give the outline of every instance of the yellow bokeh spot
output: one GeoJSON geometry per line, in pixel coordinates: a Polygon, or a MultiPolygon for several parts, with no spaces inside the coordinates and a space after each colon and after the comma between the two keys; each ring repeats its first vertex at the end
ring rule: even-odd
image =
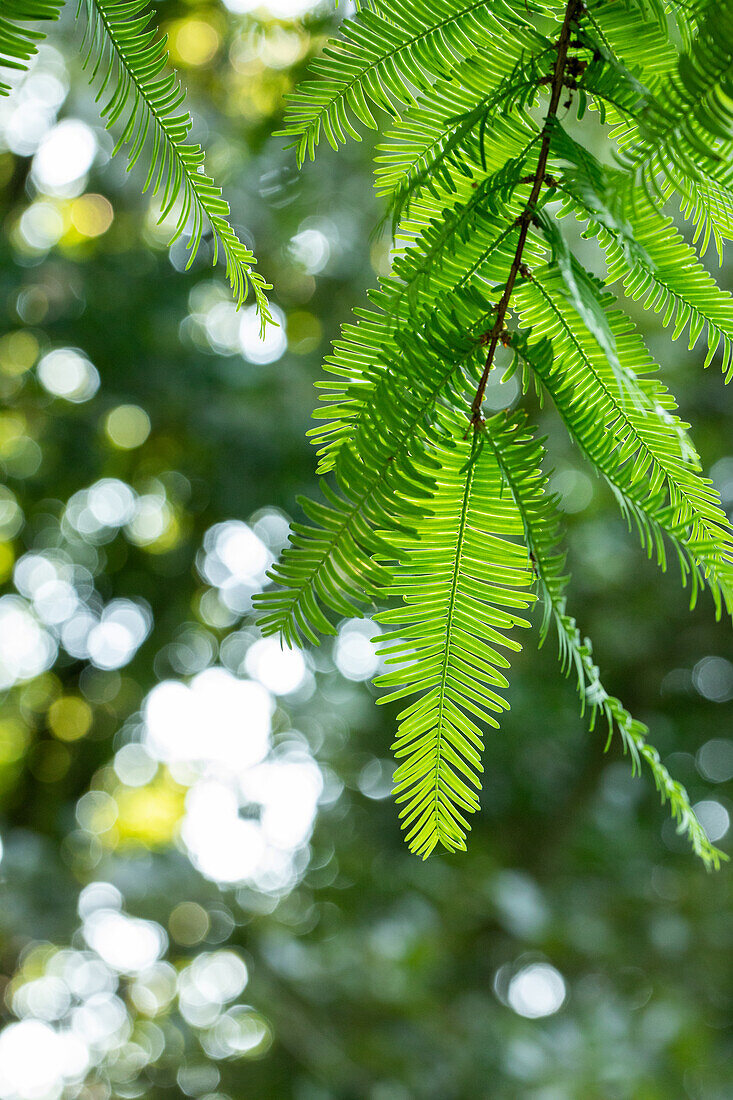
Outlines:
{"type": "Polygon", "coordinates": [[[20,330],[6,335],[0,338],[0,368],[5,375],[17,376],[26,372],[33,366],[37,359],[39,351],[38,340],[29,332],[20,330]]]}
{"type": "Polygon", "coordinates": [[[252,65],[260,65],[260,71],[242,75],[231,87],[229,109],[231,114],[244,115],[245,118],[255,121],[270,115],[280,108],[284,95],[292,89],[292,80],[288,72],[280,71],[266,70],[261,67],[261,61],[252,65]]]}
{"type": "Polygon", "coordinates": [[[176,547],[180,541],[182,536],[181,526],[177,517],[171,512],[164,530],[161,535],[151,542],[145,545],[144,549],[150,553],[157,554],[163,554],[167,553],[176,547]]]}
{"type": "Polygon", "coordinates": [[[25,418],[21,414],[15,413],[0,414],[0,457],[9,457],[16,451],[18,444],[26,435],[27,425],[25,418]]]}
{"type": "Polygon", "coordinates": [[[89,193],[82,195],[72,201],[71,208],[71,222],[80,235],[87,238],[94,238],[102,235],[110,228],[114,215],[111,203],[102,195],[89,193]]]}
{"type": "Polygon", "coordinates": [[[139,788],[117,787],[113,794],[118,807],[116,838],[118,844],[141,844],[147,847],[161,847],[172,843],[184,811],[185,789],[176,784],[164,768],[151,783],[139,788]]]}
{"type": "Polygon", "coordinates": [[[42,942],[32,946],[29,946],[22,956],[22,960],[18,969],[9,984],[9,988],[14,992],[27,982],[44,976],[49,963],[58,950],[53,944],[42,942]]]}
{"type": "Polygon", "coordinates": [[[165,498],[152,494],[139,497],[136,515],[126,529],[129,541],[152,554],[165,554],[177,546],[184,534],[181,523],[172,506],[165,498]]]}
{"type": "Polygon", "coordinates": [[[287,320],[288,342],[289,350],[295,354],[304,355],[308,354],[317,348],[322,338],[322,326],[317,317],[308,311],[298,310],[289,314],[287,320]]]}
{"type": "Polygon", "coordinates": [[[30,741],[30,730],[18,718],[10,718],[0,721],[0,767],[15,763],[24,756],[30,741]]]}
{"type": "Polygon", "coordinates": [[[62,741],[75,741],[85,736],[91,728],[93,719],[92,709],[86,701],[76,696],[63,696],[52,703],[48,713],[48,724],[55,737],[62,741]]]}
{"type": "Polygon", "coordinates": [[[196,67],[204,65],[213,59],[219,47],[220,37],[215,28],[208,22],[198,19],[187,19],[179,22],[173,26],[169,39],[171,54],[174,59],[183,64],[192,67],[196,67]]]}
{"type": "Polygon", "coordinates": [[[105,431],[111,443],[122,450],[130,450],[141,446],[147,439],[151,429],[150,419],[145,411],[137,405],[125,404],[117,407],[110,411],[105,420],[105,431]]]}
{"type": "Polygon", "coordinates": [[[0,545],[0,583],[4,583],[11,576],[15,559],[13,547],[10,543],[2,542],[0,545]]]}

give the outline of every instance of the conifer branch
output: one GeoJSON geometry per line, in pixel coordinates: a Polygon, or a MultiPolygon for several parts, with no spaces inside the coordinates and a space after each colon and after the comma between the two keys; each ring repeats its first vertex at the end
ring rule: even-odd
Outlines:
{"type": "Polygon", "coordinates": [[[583,8],[582,0],[569,0],[557,45],[557,57],[552,78],[550,102],[546,116],[537,167],[533,179],[532,188],[524,210],[519,219],[519,237],[514,257],[504,291],[497,307],[495,323],[490,333],[488,350],[484,367],[471,408],[470,422],[476,430],[483,422],[481,409],[489,374],[493,365],[495,354],[504,330],[506,314],[516,280],[522,267],[524,250],[537,203],[544,183],[552,136],[552,132],[566,78],[568,55],[573,26],[583,8]]]}
{"type": "Polygon", "coordinates": [[[535,579],[546,598],[541,637],[555,618],[563,667],[576,669],[582,706],[618,731],[636,769],[645,762],[679,829],[708,868],[721,861],[695,816],[686,789],[670,776],[642,726],[602,686],[590,643],[564,609],[564,554],[556,548],[558,502],[542,472],[542,448],[525,430],[521,408],[483,420],[481,408],[498,345],[511,346],[524,389],[547,393],[581,453],[610,484],[625,515],[661,569],[674,554],[693,603],[703,586],[711,592],[717,612],[733,611],[733,530],[654,362],[633,324],[605,288],[621,278],[625,290],[693,346],[707,325],[709,362],[722,344],[724,372],[733,364],[733,301],[699,264],[711,227],[718,241],[733,233],[733,172],[713,176],[713,155],[692,147],[695,123],[666,126],[667,118],[700,113],[702,131],[733,147],[733,97],[722,80],[696,105],[684,92],[691,65],[697,84],[705,81],[701,40],[715,50],[715,72],[724,72],[733,53],[733,0],[719,0],[721,32],[710,46],[709,4],[680,20],[663,0],[595,4],[592,20],[582,0],[533,0],[539,19],[528,27],[526,0],[498,0],[479,8],[464,0],[384,0],[379,18],[365,5],[311,70],[321,79],[307,83],[291,102],[290,129],[302,156],[314,150],[320,129],[334,145],[356,136],[349,116],[380,129],[366,101],[395,116],[376,155],[378,189],[390,197],[397,248],[393,269],[334,345],[312,436],[319,448],[320,472],[332,474],[336,488],[323,484],[323,499],[302,504],[311,525],[293,524],[290,544],[270,576],[277,586],[258,597],[262,629],[296,645],[337,629],[328,613],[350,617],[373,598],[389,631],[380,637],[389,671],[376,682],[389,690],[382,702],[412,698],[397,720],[395,795],[409,847],[425,857],[439,844],[449,851],[464,849],[471,815],[478,809],[483,731],[505,707],[506,672],[535,579]],[[559,107],[574,104],[580,121],[590,102],[621,152],[642,134],[650,165],[662,154],[671,173],[701,155],[704,173],[689,180],[697,250],[684,243],[661,208],[668,186],[649,187],[645,176],[601,163],[559,124],[559,107]],[[585,224],[583,236],[596,238],[610,260],[605,283],[587,272],[556,224],[569,212],[585,224]],[[542,89],[550,89],[544,123],[534,122],[542,89]],[[562,210],[550,218],[544,202],[562,195],[562,210]],[[505,325],[510,303],[521,327],[510,333],[505,325]],[[675,96],[668,110],[664,92],[674,71],[675,96]],[[656,127],[643,127],[651,103],[656,127]],[[671,35],[667,12],[684,33],[671,35]]]}

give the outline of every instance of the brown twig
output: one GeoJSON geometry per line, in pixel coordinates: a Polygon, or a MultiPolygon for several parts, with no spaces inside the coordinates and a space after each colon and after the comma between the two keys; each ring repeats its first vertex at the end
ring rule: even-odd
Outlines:
{"type": "Polygon", "coordinates": [[[538,163],[533,179],[533,185],[523,213],[517,220],[520,230],[516,251],[502,297],[498,304],[495,322],[490,332],[489,348],[485,364],[471,409],[470,423],[476,430],[484,424],[481,409],[489,374],[492,367],[496,351],[505,328],[505,317],[517,277],[523,265],[522,258],[534,212],[545,178],[553,124],[556,117],[564,85],[573,24],[583,7],[583,0],[568,0],[563,23],[557,45],[557,57],[551,83],[551,95],[545,122],[538,163]]]}

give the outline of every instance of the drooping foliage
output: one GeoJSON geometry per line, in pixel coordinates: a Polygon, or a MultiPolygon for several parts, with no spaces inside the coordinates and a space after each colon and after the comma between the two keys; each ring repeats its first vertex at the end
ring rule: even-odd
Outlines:
{"type": "MultiPolygon", "coordinates": [[[[186,141],[194,121],[185,105],[185,93],[176,75],[169,70],[165,36],[159,36],[146,0],[77,0],[76,16],[80,26],[82,63],[95,87],[106,127],[119,133],[114,155],[126,147],[129,171],[141,160],[148,166],[143,188],[159,199],[161,222],[172,214],[176,221],[170,244],[187,233],[190,267],[207,232],[213,237],[214,265],[221,253],[225,259],[227,275],[238,305],[252,292],[263,327],[272,320],[266,296],[269,285],[254,267],[254,255],[239,239],[229,220],[229,207],[216,183],[204,172],[204,153],[199,146],[186,141]]],[[[45,35],[35,23],[57,19],[66,0],[5,0],[0,17],[0,68],[25,69],[45,35]]],[[[0,80],[0,95],[8,94],[12,87],[0,80]]]]}
{"type": "Polygon", "coordinates": [[[676,558],[692,602],[707,587],[718,615],[733,612],[733,530],[648,349],[610,287],[660,314],[674,341],[686,332],[691,349],[706,331],[709,363],[718,360],[728,381],[733,359],[733,299],[704,268],[698,254],[733,237],[733,99],[733,0],[679,4],[662,0],[501,0],[482,4],[445,0],[406,4],[377,0],[362,7],[312,67],[312,77],[291,95],[284,129],[301,163],[315,156],[321,136],[335,149],[366,127],[380,131],[375,174],[394,226],[393,269],[333,344],[312,436],[317,446],[324,499],[302,502],[311,525],[294,524],[290,544],[271,574],[276,586],[261,598],[263,629],[295,645],[335,631],[336,620],[381,605],[384,702],[405,698],[396,740],[395,790],[410,848],[425,857],[439,844],[450,850],[465,848],[470,815],[478,809],[483,725],[497,725],[511,653],[535,588],[542,608],[541,637],[555,623],[563,670],[574,671],[591,728],[600,715],[637,766],[648,766],[663,800],[705,864],[717,867],[721,858],[647,738],[648,731],[603,687],[590,644],[566,609],[559,503],[548,486],[543,443],[534,436],[524,407],[539,398],[554,407],[582,454],[609,485],[646,551],[662,567],[676,558]],[[487,384],[506,348],[522,385],[518,406],[487,418],[483,406],[487,384]],[[587,272],[569,242],[570,214],[607,261],[605,281],[587,272]],[[694,249],[674,226],[672,200],[693,225],[694,249]]]}

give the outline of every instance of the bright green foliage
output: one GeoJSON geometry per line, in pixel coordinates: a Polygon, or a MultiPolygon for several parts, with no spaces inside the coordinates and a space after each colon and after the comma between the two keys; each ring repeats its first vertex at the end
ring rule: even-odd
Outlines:
{"type": "MultiPolygon", "coordinates": [[[[142,158],[148,166],[143,189],[160,198],[160,222],[175,211],[176,223],[170,244],[187,232],[190,264],[194,261],[205,231],[212,232],[214,244],[214,265],[222,251],[230,284],[239,306],[251,290],[264,328],[272,320],[266,296],[269,285],[253,267],[255,260],[250,250],[239,240],[229,221],[229,208],[219,188],[203,170],[204,155],[200,147],[186,142],[193,121],[185,106],[185,93],[175,73],[167,71],[168,57],[165,40],[152,25],[147,0],[78,0],[77,18],[83,8],[86,21],[81,46],[83,64],[99,87],[97,99],[106,98],[101,113],[108,129],[117,126],[121,131],[113,153],[127,146],[129,170],[142,158]]],[[[65,0],[7,0],[0,18],[0,66],[23,68],[44,35],[39,31],[16,25],[31,20],[56,19],[65,0]]],[[[0,95],[10,89],[0,81],[0,95]]]]}
{"type": "Polygon", "coordinates": [[[441,467],[435,478],[435,491],[418,536],[397,547],[400,561],[385,595],[401,597],[405,606],[379,614],[379,621],[398,627],[382,637],[388,664],[398,662],[399,670],[382,675],[376,683],[391,689],[382,704],[417,693],[421,696],[400,714],[399,736],[393,748],[401,763],[395,775],[397,799],[405,805],[401,814],[411,848],[426,857],[438,843],[451,850],[465,848],[466,814],[479,809],[477,794],[482,738],[474,718],[498,727],[495,715],[508,707],[498,691],[509,686],[502,670],[510,666],[505,653],[521,648],[509,631],[530,624],[519,615],[536,597],[527,591],[534,578],[521,538],[522,518],[510,494],[502,491],[502,472],[484,433],[465,434],[465,419],[455,415],[438,418],[446,437],[436,439],[429,450],[441,467]]]}
{"type": "Polygon", "coordinates": [[[282,588],[267,594],[263,628],[271,633],[280,630],[290,645],[302,638],[317,642],[317,633],[334,633],[323,611],[324,605],[341,616],[359,614],[360,602],[379,593],[389,581],[389,571],[374,560],[375,554],[389,560],[392,549],[382,532],[411,534],[424,513],[424,503],[432,497],[433,474],[441,464],[427,452],[426,423],[442,394],[453,393],[456,399],[466,371],[477,370],[476,340],[471,337],[456,337],[457,316],[445,321],[434,315],[431,327],[412,335],[410,344],[384,346],[385,360],[394,363],[392,371],[373,361],[354,385],[364,387],[363,404],[358,395],[353,402],[359,416],[352,417],[348,403],[344,409],[345,433],[352,432],[348,444],[339,448],[336,478],[339,493],[325,486],[325,502],[301,501],[309,518],[320,524],[320,529],[294,525],[292,546],[285,550],[277,572],[282,588]],[[402,502],[398,513],[393,509],[396,498],[402,502]]]}
{"type": "Polygon", "coordinates": [[[504,65],[523,42],[516,37],[520,27],[530,28],[549,4],[535,1],[522,6],[497,0],[490,5],[481,0],[386,0],[371,7],[364,4],[359,19],[346,22],[342,38],[327,45],[323,59],[313,62],[312,74],[320,79],[306,82],[290,96],[290,110],[283,136],[294,136],[300,162],[313,157],[322,133],[333,148],[359,135],[354,123],[359,122],[372,129],[378,129],[372,108],[377,107],[398,118],[405,108],[419,102],[415,93],[430,91],[436,78],[450,76],[463,60],[493,49],[500,38],[507,42],[499,63],[504,65]]]}
{"type": "Polygon", "coordinates": [[[574,667],[591,726],[600,712],[637,766],[646,763],[681,830],[709,867],[721,859],[695,818],[685,790],[671,778],[640,724],[602,686],[590,646],[566,610],[557,500],[548,490],[543,448],[530,434],[522,408],[483,418],[481,407],[486,383],[502,344],[515,352],[509,372],[521,371],[523,404],[548,397],[584,456],[608,482],[647,552],[663,569],[672,548],[693,604],[701,587],[710,589],[718,613],[733,611],[733,531],[651,356],[635,328],[606,287],[615,285],[659,315],[675,340],[686,332],[691,348],[706,329],[709,362],[718,357],[727,380],[733,362],[733,300],[702,267],[698,254],[677,231],[665,204],[675,194],[701,249],[733,236],[731,177],[733,2],[680,4],[651,0],[466,5],[455,0],[405,5],[378,0],[359,12],[313,66],[313,77],[291,96],[285,131],[303,159],[314,156],[322,132],[334,148],[356,134],[355,123],[386,131],[376,154],[377,188],[388,200],[395,240],[392,273],[344,328],[329,357],[314,436],[322,473],[334,477],[336,489],[324,482],[325,501],[303,503],[313,527],[294,526],[292,543],[271,575],[279,586],[262,597],[262,628],[294,644],[334,631],[334,619],[387,603],[377,617],[391,626],[384,651],[398,667],[377,679],[392,699],[416,695],[399,719],[396,788],[410,847],[425,856],[439,843],[450,850],[464,848],[469,815],[478,808],[482,722],[495,726],[515,631],[535,580],[544,609],[542,637],[554,620],[565,672],[574,667]],[[586,271],[563,233],[571,213],[607,259],[606,283],[586,271]],[[607,128],[600,143],[591,117],[607,128]]]}
{"type": "Polygon", "coordinates": [[[608,318],[623,373],[621,384],[598,345],[584,344],[580,319],[564,298],[558,274],[553,267],[536,271],[534,279],[518,290],[515,302],[523,321],[531,323],[533,334],[550,337],[547,344],[524,349],[518,341],[518,354],[527,361],[544,384],[571,435],[592,463],[608,480],[630,521],[633,516],[650,557],[655,552],[659,565],[666,567],[665,534],[678,553],[683,582],[691,576],[691,604],[695,602],[699,584],[709,583],[719,612],[722,605],[733,614],[733,532],[709,482],[699,475],[700,465],[683,423],[674,415],[675,400],[653,375],[658,369],[628,318],[619,310],[609,311],[608,318]]]}
{"type": "Polygon", "coordinates": [[[637,184],[639,180],[650,195],[664,186],[678,191],[687,199],[691,209],[699,212],[695,219],[710,220],[719,247],[722,238],[730,237],[733,226],[733,208],[728,190],[733,172],[730,115],[733,92],[733,67],[731,63],[730,44],[733,39],[733,1],[718,0],[713,4],[700,5],[706,10],[688,51],[682,55],[658,99],[651,97],[641,119],[633,120],[614,134],[623,153],[622,163],[630,169],[629,183],[637,184]]]}

